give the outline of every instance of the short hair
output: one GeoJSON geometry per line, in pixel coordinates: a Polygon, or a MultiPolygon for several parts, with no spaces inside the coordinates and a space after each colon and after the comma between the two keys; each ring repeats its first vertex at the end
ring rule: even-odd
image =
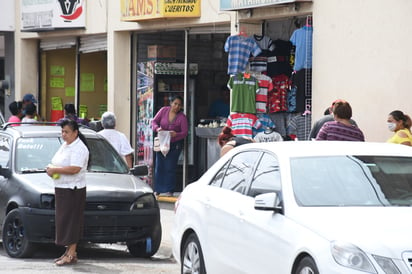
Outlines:
{"type": "Polygon", "coordinates": [[[67,114],[76,114],[76,112],[74,104],[70,103],[66,104],[65,103],[64,110],[65,110],[67,114]]]}
{"type": "Polygon", "coordinates": [[[36,107],[34,103],[30,103],[25,107],[25,111],[27,115],[34,115],[36,112],[36,107]]]}
{"type": "Polygon", "coordinates": [[[17,115],[22,109],[22,102],[20,101],[13,101],[13,102],[9,104],[9,108],[10,112],[14,115],[17,115]]]}
{"type": "Polygon", "coordinates": [[[114,113],[112,112],[106,111],[102,116],[101,121],[103,128],[108,129],[114,129],[116,125],[116,117],[114,113]]]}
{"type": "Polygon", "coordinates": [[[339,101],[334,104],[333,110],[333,114],[342,119],[351,119],[352,115],[352,109],[349,103],[345,101],[339,101]]]}

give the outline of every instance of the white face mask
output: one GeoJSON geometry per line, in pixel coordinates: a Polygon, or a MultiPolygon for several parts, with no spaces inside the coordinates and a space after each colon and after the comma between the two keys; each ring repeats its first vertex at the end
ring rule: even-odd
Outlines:
{"type": "Polygon", "coordinates": [[[388,122],[387,125],[389,130],[391,131],[395,131],[396,127],[396,123],[390,122],[388,122]]]}

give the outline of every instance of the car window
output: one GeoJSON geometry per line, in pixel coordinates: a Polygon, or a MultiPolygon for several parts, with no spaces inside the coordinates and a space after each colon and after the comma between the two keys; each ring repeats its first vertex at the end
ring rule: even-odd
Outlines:
{"type": "Polygon", "coordinates": [[[398,193],[410,193],[409,202],[409,206],[412,202],[412,195],[411,182],[412,176],[410,167],[412,164],[412,160],[405,157],[401,160],[402,157],[397,157],[398,160],[396,165],[403,166],[404,173],[401,177],[396,175],[391,178],[379,178],[377,174],[386,175],[377,159],[382,159],[385,157],[378,157],[372,161],[367,161],[361,157],[357,156],[331,156],[327,157],[313,157],[295,158],[291,159],[291,175],[293,188],[296,200],[300,206],[377,206],[390,205],[388,200],[390,191],[394,191],[398,193]],[[396,185],[396,181],[401,179],[404,174],[409,177],[409,183],[401,183],[402,186],[396,185]]]}
{"type": "Polygon", "coordinates": [[[0,136],[0,165],[3,167],[9,167],[10,163],[9,164],[10,154],[11,139],[8,137],[4,136],[0,136]]]}
{"type": "Polygon", "coordinates": [[[254,151],[245,151],[237,154],[233,156],[232,160],[229,165],[226,173],[223,179],[222,186],[220,187],[227,189],[235,191],[242,193],[246,193],[252,172],[254,167],[258,160],[261,153],[254,151]]]}
{"type": "Polygon", "coordinates": [[[128,173],[129,169],[121,156],[117,152],[105,139],[101,138],[90,138],[87,140],[90,151],[90,160],[89,171],[94,172],[99,172],[122,173],[128,173]]]}
{"type": "Polygon", "coordinates": [[[45,170],[45,167],[50,163],[52,158],[61,145],[61,141],[58,137],[49,138],[38,137],[34,138],[19,138],[17,141],[15,155],[16,157],[15,162],[16,168],[16,172],[28,172],[38,170],[45,170]]]}
{"type": "Polygon", "coordinates": [[[222,180],[226,172],[227,168],[229,165],[230,161],[228,161],[218,172],[210,183],[210,185],[214,186],[221,187],[222,180]]]}
{"type": "Polygon", "coordinates": [[[256,169],[251,185],[248,195],[254,197],[257,195],[266,193],[271,192],[279,192],[281,189],[280,173],[279,169],[279,165],[278,161],[276,157],[267,153],[264,153],[256,169]]]}

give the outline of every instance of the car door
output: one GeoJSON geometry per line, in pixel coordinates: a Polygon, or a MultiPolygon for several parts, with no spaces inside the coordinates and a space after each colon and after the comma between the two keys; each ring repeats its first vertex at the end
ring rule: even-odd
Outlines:
{"type": "Polygon", "coordinates": [[[209,205],[205,223],[209,227],[207,228],[209,253],[205,254],[205,260],[212,259],[210,260],[218,263],[213,266],[219,266],[215,269],[208,269],[208,273],[242,273],[243,271],[239,266],[238,260],[239,256],[239,252],[244,252],[238,249],[239,243],[245,240],[238,237],[241,218],[241,213],[239,209],[246,200],[253,200],[252,198],[245,195],[248,189],[254,167],[259,159],[260,152],[252,151],[245,151],[234,155],[221,171],[217,173],[216,178],[221,178],[213,180],[210,187],[213,189],[205,194],[209,205]]]}
{"type": "MultiPolygon", "coordinates": [[[[12,142],[10,136],[2,134],[0,134],[0,166],[3,168],[11,168],[11,154],[12,142]]],[[[8,179],[1,175],[0,176],[0,224],[2,224],[5,216],[5,212],[7,205],[8,198],[5,195],[9,187],[8,184],[8,179]]]]}
{"type": "Polygon", "coordinates": [[[279,163],[277,159],[274,155],[268,153],[264,153],[257,166],[252,178],[248,194],[251,199],[244,203],[239,204],[239,211],[242,212],[242,219],[239,223],[237,238],[244,239],[238,243],[237,248],[244,252],[239,252],[238,263],[243,272],[250,273],[288,273],[287,269],[281,269],[282,265],[293,257],[288,252],[288,243],[290,238],[289,234],[293,233],[293,228],[288,226],[288,221],[283,214],[276,213],[272,211],[254,210],[254,197],[260,194],[275,192],[281,197],[281,175],[279,169],[279,163]]]}

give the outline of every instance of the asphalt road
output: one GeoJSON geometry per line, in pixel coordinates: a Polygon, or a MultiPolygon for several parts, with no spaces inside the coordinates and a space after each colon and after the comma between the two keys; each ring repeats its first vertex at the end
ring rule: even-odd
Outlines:
{"type": "Polygon", "coordinates": [[[25,259],[14,259],[9,257],[1,245],[0,252],[0,273],[8,273],[19,274],[28,273],[32,274],[37,273],[45,273],[49,274],[60,273],[101,273],[105,274],[120,273],[133,273],[156,274],[160,273],[175,274],[180,273],[180,268],[172,256],[170,233],[170,229],[173,221],[174,214],[171,205],[162,205],[161,213],[162,229],[163,230],[162,241],[159,251],[150,259],[133,258],[127,251],[127,246],[120,244],[91,245],[79,246],[78,251],[79,262],[75,265],[65,266],[59,267],[54,265],[53,259],[61,255],[62,249],[57,248],[53,245],[42,246],[40,252],[36,253],[33,258],[25,259]]]}

